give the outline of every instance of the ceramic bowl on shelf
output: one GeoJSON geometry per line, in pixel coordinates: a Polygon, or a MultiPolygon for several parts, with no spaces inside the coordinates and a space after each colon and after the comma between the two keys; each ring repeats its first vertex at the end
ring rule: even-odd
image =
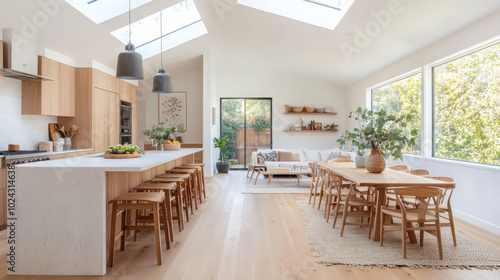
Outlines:
{"type": "Polygon", "coordinates": [[[314,112],[316,108],[314,107],[305,107],[305,112],[310,113],[314,112]]]}
{"type": "Polygon", "coordinates": [[[296,113],[299,113],[303,111],[304,109],[304,107],[292,107],[292,111],[296,113]]]}
{"type": "Polygon", "coordinates": [[[316,108],[315,112],[320,113],[324,113],[325,112],[325,108],[316,108]]]}
{"type": "Polygon", "coordinates": [[[333,112],[333,108],[331,107],[325,107],[325,112],[328,113],[332,113],[333,112]]]}

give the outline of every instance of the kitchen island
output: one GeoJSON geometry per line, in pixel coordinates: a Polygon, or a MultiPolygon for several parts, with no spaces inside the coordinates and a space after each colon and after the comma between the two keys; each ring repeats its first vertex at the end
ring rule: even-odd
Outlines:
{"type": "Polygon", "coordinates": [[[149,151],[143,157],[128,159],[103,159],[102,154],[17,165],[15,169],[10,169],[7,200],[8,206],[7,240],[8,244],[7,267],[9,275],[106,275],[107,245],[107,241],[111,218],[111,207],[107,205],[110,200],[138,185],[176,166],[193,162],[194,154],[204,149],[193,148],[176,151],[149,151]]]}

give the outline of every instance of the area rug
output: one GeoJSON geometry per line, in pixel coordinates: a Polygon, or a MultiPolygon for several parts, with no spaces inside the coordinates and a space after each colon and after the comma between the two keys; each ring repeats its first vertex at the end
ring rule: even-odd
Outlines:
{"type": "Polygon", "coordinates": [[[341,218],[337,222],[336,229],[331,228],[333,216],[327,224],[323,216],[323,211],[315,209],[305,201],[298,201],[297,205],[305,215],[307,237],[318,263],[330,265],[340,264],[352,266],[401,267],[422,268],[426,267],[442,269],[447,268],[459,268],[500,269],[500,256],[496,256],[485,249],[457,236],[457,247],[453,246],[453,242],[450,229],[447,227],[442,229],[443,260],[439,260],[439,256],[436,237],[426,232],[423,247],[418,244],[407,244],[407,258],[403,259],[401,236],[401,232],[384,232],[384,244],[382,248],[379,242],[375,242],[368,238],[368,227],[346,226],[343,237],[340,237],[341,218]]]}
{"type": "Polygon", "coordinates": [[[268,178],[261,175],[258,179],[256,185],[254,185],[255,181],[255,175],[251,181],[247,177],[246,180],[245,185],[242,191],[243,194],[280,194],[285,193],[295,194],[300,193],[309,194],[310,190],[311,182],[312,181],[311,177],[303,176],[300,181],[299,185],[297,187],[297,178],[292,176],[293,177],[285,176],[274,176],[268,186],[268,178]]]}

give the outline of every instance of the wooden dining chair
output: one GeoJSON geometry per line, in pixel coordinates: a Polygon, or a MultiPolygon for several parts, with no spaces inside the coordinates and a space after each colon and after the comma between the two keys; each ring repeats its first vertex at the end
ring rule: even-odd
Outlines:
{"type": "MultiPolygon", "coordinates": [[[[319,196],[318,211],[321,207],[324,193],[323,192],[326,186],[326,185],[328,178],[329,173],[329,169],[324,167],[318,166],[317,170],[318,176],[316,184],[316,191],[319,185],[319,189],[318,194],[319,192],[319,196]]],[[[314,198],[313,207],[314,207],[316,199],[316,197],[314,198]]]]}
{"type": "MultiPolygon", "coordinates": [[[[390,189],[386,189],[386,201],[385,205],[388,207],[391,202],[393,203],[392,207],[397,207],[396,200],[394,193],[391,187],[390,189]]],[[[388,167],[390,169],[403,172],[409,172],[411,168],[407,165],[397,165],[388,167]]]]}
{"type": "Polygon", "coordinates": [[[329,163],[334,162],[352,162],[354,161],[349,158],[335,158],[333,159],[332,159],[328,161],[329,163]]]}
{"type": "Polygon", "coordinates": [[[393,170],[405,172],[409,172],[410,171],[410,167],[407,165],[394,165],[396,166],[392,166],[388,167],[388,168],[393,170]]]}
{"type": "MultiPolygon", "coordinates": [[[[441,188],[443,192],[443,195],[440,202],[439,201],[439,206],[440,218],[448,221],[444,223],[441,222],[440,225],[442,227],[450,227],[454,244],[454,246],[457,246],[456,236],[452,211],[451,202],[451,197],[455,187],[453,184],[453,187],[441,188]]],[[[449,177],[444,177],[441,176],[437,177],[429,177],[433,179],[452,183],[456,183],[454,179],[449,177]]]]}
{"type": "Polygon", "coordinates": [[[338,203],[337,197],[339,193],[337,189],[337,184],[341,183],[342,179],[337,176],[332,172],[328,170],[328,174],[326,177],[325,185],[323,191],[323,196],[325,197],[324,212],[324,218],[326,218],[326,222],[328,223],[329,221],[329,217],[331,216],[331,212],[337,205],[337,201],[338,203]]]}
{"type": "Polygon", "coordinates": [[[428,177],[432,174],[431,173],[429,170],[425,169],[416,169],[409,171],[409,173],[415,175],[419,176],[428,177]]]}
{"type": "MultiPolygon", "coordinates": [[[[311,203],[312,197],[316,198],[317,194],[318,196],[317,189],[318,170],[318,166],[317,163],[313,162],[308,163],[308,164],[311,171],[312,177],[311,175],[312,180],[310,189],[309,200],[309,206],[311,203]]],[[[315,198],[314,201],[315,203],[315,198]]],[[[314,208],[314,203],[313,206],[314,208]]]]}
{"type": "Polygon", "coordinates": [[[368,226],[369,230],[368,234],[368,238],[370,238],[374,213],[374,206],[375,202],[364,197],[358,194],[354,183],[350,183],[347,193],[344,194],[343,190],[346,181],[342,178],[335,181],[338,194],[336,197],[337,199],[333,224],[333,228],[335,228],[336,222],[340,213],[342,216],[342,223],[340,236],[343,237],[344,229],[346,225],[368,226]],[[360,218],[359,222],[347,220],[349,216],[360,218]],[[340,208],[342,208],[342,212],[340,212],[340,208]],[[366,218],[366,222],[364,222],[364,218],[366,218]]]}
{"type": "Polygon", "coordinates": [[[407,244],[407,240],[406,236],[408,231],[420,230],[420,246],[423,247],[424,231],[435,231],[437,239],[438,245],[439,256],[442,261],[443,257],[439,213],[439,204],[443,195],[441,189],[429,187],[415,188],[409,188],[404,187],[400,188],[395,188],[394,191],[399,209],[383,206],[381,209],[381,221],[385,221],[385,217],[397,218],[401,220],[401,224],[383,224],[380,228],[380,246],[383,246],[384,231],[402,231],[402,240],[403,256],[406,260],[407,255],[406,250],[407,244]],[[417,207],[410,206],[402,202],[404,196],[411,196],[416,197],[417,207]],[[413,227],[411,223],[418,223],[418,227],[413,227]]]}

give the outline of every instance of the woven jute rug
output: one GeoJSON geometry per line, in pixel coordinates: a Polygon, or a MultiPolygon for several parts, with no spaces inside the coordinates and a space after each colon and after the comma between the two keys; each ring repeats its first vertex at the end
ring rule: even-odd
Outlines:
{"type": "MultiPolygon", "coordinates": [[[[453,242],[450,229],[446,227],[442,229],[443,260],[439,260],[439,256],[436,237],[428,233],[424,234],[424,246],[420,247],[418,243],[414,244],[407,243],[407,258],[403,259],[401,231],[384,232],[384,244],[382,248],[379,242],[375,242],[368,238],[368,228],[349,225],[345,225],[344,236],[340,238],[341,218],[337,220],[336,229],[332,228],[333,215],[328,224],[323,217],[323,211],[315,209],[306,202],[298,200],[297,204],[304,214],[306,221],[306,232],[311,248],[317,258],[317,262],[329,265],[341,264],[352,266],[400,267],[404,266],[414,268],[461,268],[500,269],[500,257],[493,254],[487,250],[457,236],[457,247],[453,246],[453,242]]],[[[416,238],[419,239],[419,233],[416,238]]]]}
{"type": "Polygon", "coordinates": [[[306,176],[302,176],[298,186],[297,183],[297,178],[294,176],[277,176],[273,177],[269,185],[267,184],[268,178],[262,175],[258,178],[256,186],[254,185],[255,181],[255,175],[251,181],[247,177],[244,188],[242,191],[243,194],[272,194],[291,193],[289,194],[304,193],[309,194],[312,179],[306,176]]]}

